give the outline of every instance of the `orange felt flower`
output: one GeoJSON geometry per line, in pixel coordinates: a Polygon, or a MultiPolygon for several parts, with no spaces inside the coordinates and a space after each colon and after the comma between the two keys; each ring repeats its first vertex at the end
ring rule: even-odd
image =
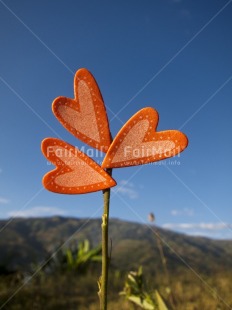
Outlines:
{"type": "Polygon", "coordinates": [[[188,144],[188,139],[183,133],[177,130],[171,130],[156,132],[159,117],[157,111],[152,108],[147,107],[139,111],[131,117],[118,133],[112,142],[106,110],[99,88],[94,78],[87,69],[81,69],[76,72],[74,80],[74,90],[75,98],[59,97],[55,99],[52,105],[53,112],[62,125],[76,137],[91,146],[106,153],[101,167],[94,161],[82,152],[71,145],[61,140],[53,138],[46,138],[42,143],[42,152],[47,159],[57,167],[45,175],[43,179],[43,184],[45,188],[53,192],[67,194],[76,194],[87,193],[106,189],[116,185],[115,180],[102,168],[114,168],[132,166],[144,164],[168,158],[176,155],[184,150],[188,144]]]}

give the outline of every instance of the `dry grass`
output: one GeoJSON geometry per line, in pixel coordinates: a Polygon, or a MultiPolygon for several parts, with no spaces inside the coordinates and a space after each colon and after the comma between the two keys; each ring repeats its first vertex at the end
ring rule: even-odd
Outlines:
{"type": "MultiPolygon", "coordinates": [[[[6,306],[0,309],[15,310],[22,309],[26,310],[53,309],[61,309],[97,310],[99,307],[97,292],[97,275],[89,274],[80,277],[71,273],[59,274],[48,276],[43,275],[34,279],[22,288],[6,306]]],[[[209,286],[206,285],[190,273],[172,278],[172,291],[175,298],[176,310],[225,310],[232,309],[232,297],[231,293],[232,289],[232,277],[230,273],[217,275],[213,277],[205,279],[209,286]]],[[[139,309],[117,294],[123,289],[124,276],[116,277],[111,274],[110,279],[109,304],[108,310],[132,310],[139,309]]],[[[0,305],[2,305],[22,283],[13,276],[0,277],[0,305]]],[[[159,290],[163,297],[168,301],[168,296],[161,280],[157,283],[154,279],[147,279],[147,288],[151,293],[155,288],[159,290]]]]}

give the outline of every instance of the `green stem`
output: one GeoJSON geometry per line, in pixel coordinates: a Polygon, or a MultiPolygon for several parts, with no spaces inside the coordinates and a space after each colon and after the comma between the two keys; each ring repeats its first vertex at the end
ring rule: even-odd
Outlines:
{"type": "MultiPolygon", "coordinates": [[[[108,267],[109,263],[108,248],[108,224],[109,216],[110,194],[110,188],[107,189],[103,191],[104,207],[102,218],[102,273],[100,283],[99,295],[100,299],[100,310],[107,310],[107,298],[108,276],[108,267]]],[[[112,173],[112,169],[107,169],[107,173],[111,175],[112,173]]]]}
{"type": "Polygon", "coordinates": [[[164,273],[166,277],[166,283],[170,289],[170,302],[173,310],[176,309],[174,299],[173,293],[172,291],[170,278],[167,266],[167,262],[163,249],[161,236],[155,226],[154,228],[155,236],[156,236],[157,244],[159,251],[161,259],[162,265],[163,265],[164,273]]]}

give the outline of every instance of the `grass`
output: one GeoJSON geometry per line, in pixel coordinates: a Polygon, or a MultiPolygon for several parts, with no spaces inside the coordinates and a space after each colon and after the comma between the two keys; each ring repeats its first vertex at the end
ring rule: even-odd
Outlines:
{"type": "MultiPolygon", "coordinates": [[[[2,309],[15,310],[22,309],[29,310],[33,309],[37,310],[42,309],[50,310],[55,309],[64,309],[95,310],[99,309],[99,301],[97,293],[97,285],[96,281],[99,271],[89,272],[85,275],[78,276],[72,272],[61,272],[49,275],[41,274],[35,277],[22,288],[2,309]]],[[[183,273],[175,276],[171,274],[171,282],[173,293],[177,310],[217,310],[232,309],[232,298],[231,294],[232,288],[232,273],[220,274],[216,274],[212,277],[203,278],[210,285],[208,287],[188,270],[183,273]]],[[[110,271],[109,278],[109,291],[108,300],[109,298],[108,310],[115,310],[122,309],[129,310],[140,309],[129,302],[122,296],[118,294],[123,288],[126,275],[116,271],[110,271]]],[[[1,306],[26,280],[19,274],[0,276],[0,290],[1,306]]],[[[168,296],[166,290],[164,276],[161,272],[155,278],[144,273],[146,289],[151,292],[155,289],[158,289],[164,299],[168,300],[168,296]]]]}
{"type": "MultiPolygon", "coordinates": [[[[159,234],[166,241],[162,245],[162,251],[166,260],[170,281],[167,281],[154,233],[147,226],[134,223],[129,223],[116,220],[111,220],[111,237],[113,241],[112,254],[110,265],[108,298],[109,302],[108,310],[129,309],[140,309],[127,301],[124,296],[119,296],[119,292],[123,290],[127,273],[132,270],[136,271],[142,264],[145,281],[146,292],[152,293],[156,288],[172,310],[167,291],[167,285],[171,288],[174,301],[175,310],[215,310],[232,309],[232,265],[231,261],[232,249],[232,241],[219,241],[202,238],[194,238],[158,229],[159,234]],[[167,242],[195,272],[192,271],[167,247],[167,242]]],[[[73,271],[63,268],[51,268],[40,274],[27,283],[25,275],[21,272],[8,274],[8,270],[19,268],[29,273],[33,259],[38,262],[44,258],[44,253],[54,252],[52,245],[56,244],[55,250],[61,237],[65,240],[67,236],[72,234],[83,224],[82,220],[57,218],[50,219],[14,220],[10,231],[6,229],[1,240],[1,253],[2,261],[0,267],[0,309],[14,310],[19,309],[31,310],[68,309],[88,309],[92,310],[99,309],[99,302],[97,281],[101,272],[101,264],[88,266],[86,274],[80,275],[80,269],[75,267],[73,271]],[[12,299],[4,306],[4,304],[21,285],[24,285],[12,299]],[[15,231],[14,235],[9,239],[10,233],[15,231]],[[21,245],[31,245],[30,249],[21,245]]],[[[87,237],[92,240],[91,245],[96,246],[100,239],[100,220],[93,220],[83,228],[81,241],[87,237]]],[[[75,245],[76,238],[71,245],[75,245]]],[[[75,237],[80,239],[80,234],[75,237]]]]}

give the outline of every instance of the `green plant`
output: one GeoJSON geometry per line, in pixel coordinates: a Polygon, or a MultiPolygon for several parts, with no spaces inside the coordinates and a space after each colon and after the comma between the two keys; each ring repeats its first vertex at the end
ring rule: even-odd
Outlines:
{"type": "Polygon", "coordinates": [[[163,299],[159,293],[156,289],[153,294],[148,293],[144,288],[144,284],[142,268],[141,265],[136,272],[133,271],[129,272],[127,278],[125,282],[124,290],[119,294],[125,296],[125,298],[137,305],[146,310],[168,310],[168,309],[163,299]]]}
{"type": "Polygon", "coordinates": [[[101,252],[102,252],[101,245],[91,249],[89,240],[85,239],[84,241],[78,243],[78,245],[73,247],[67,247],[58,252],[54,255],[52,257],[44,267],[44,271],[50,272],[48,273],[55,272],[58,270],[63,271],[75,271],[81,274],[86,273],[91,264],[97,263],[101,263],[102,259],[101,252]]]}
{"type": "Polygon", "coordinates": [[[71,249],[66,249],[67,268],[71,270],[75,269],[75,270],[79,271],[80,270],[86,270],[91,263],[94,262],[101,262],[102,260],[101,251],[102,253],[101,245],[95,248],[91,249],[90,248],[90,244],[88,240],[87,239],[78,244],[78,248],[75,254],[71,249]]]}

